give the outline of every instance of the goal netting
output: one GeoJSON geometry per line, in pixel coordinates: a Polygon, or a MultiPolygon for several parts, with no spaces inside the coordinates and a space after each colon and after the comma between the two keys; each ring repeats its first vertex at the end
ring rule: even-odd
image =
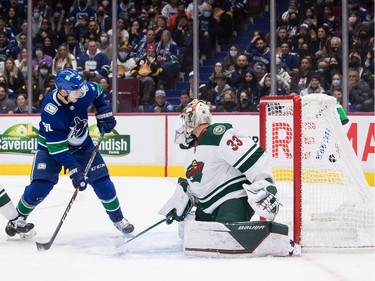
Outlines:
{"type": "Polygon", "coordinates": [[[285,223],[291,227],[295,241],[306,247],[359,247],[374,246],[374,192],[368,185],[363,173],[361,165],[342,127],[336,108],[336,102],[335,98],[322,94],[312,94],[304,97],[292,96],[262,98],[260,105],[260,144],[269,154],[273,171],[279,192],[280,201],[283,205],[275,221],[285,223]]]}

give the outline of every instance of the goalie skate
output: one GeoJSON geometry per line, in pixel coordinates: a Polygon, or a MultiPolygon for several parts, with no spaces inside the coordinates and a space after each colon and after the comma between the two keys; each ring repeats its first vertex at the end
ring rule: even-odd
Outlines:
{"type": "Polygon", "coordinates": [[[134,227],[129,221],[124,218],[122,220],[114,223],[115,227],[121,232],[124,234],[128,234],[134,231],[134,227]]]}
{"type": "Polygon", "coordinates": [[[36,235],[36,233],[34,229],[34,224],[26,222],[23,217],[19,216],[19,217],[13,220],[9,221],[5,229],[6,234],[10,237],[17,235],[15,234],[19,234],[20,238],[24,240],[30,239],[36,235]]]}

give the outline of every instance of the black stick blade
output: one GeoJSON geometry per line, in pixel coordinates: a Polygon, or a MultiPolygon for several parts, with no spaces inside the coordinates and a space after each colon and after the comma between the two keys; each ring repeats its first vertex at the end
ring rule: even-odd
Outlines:
{"type": "Polygon", "coordinates": [[[46,242],[48,243],[42,243],[36,242],[37,250],[40,251],[45,250],[49,250],[52,244],[53,243],[46,242]]]}

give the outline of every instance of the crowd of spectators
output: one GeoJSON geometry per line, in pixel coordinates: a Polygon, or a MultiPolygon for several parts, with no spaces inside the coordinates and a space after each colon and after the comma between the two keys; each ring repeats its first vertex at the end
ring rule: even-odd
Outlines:
{"type": "Polygon", "coordinates": [[[367,1],[349,0],[348,12],[349,46],[349,55],[348,59],[349,67],[347,79],[343,79],[342,75],[341,8],[341,1],[329,0],[314,1],[306,0],[290,0],[286,11],[278,15],[276,30],[276,93],[271,93],[271,78],[270,67],[271,63],[270,32],[265,33],[259,30],[249,30],[249,45],[242,51],[235,45],[230,46],[227,56],[216,63],[212,74],[206,83],[208,87],[202,95],[209,103],[213,111],[236,112],[247,111],[254,112],[258,111],[260,97],[270,95],[285,95],[296,94],[303,96],[312,93],[328,94],[337,97],[339,102],[343,102],[342,94],[345,86],[348,90],[349,98],[348,110],[352,112],[374,112],[374,26],[373,15],[374,5],[373,1],[367,1]],[[236,92],[236,99],[228,97],[236,92]]]}
{"type": "MultiPolygon", "coordinates": [[[[112,26],[112,0],[33,0],[0,0],[0,113],[27,113],[27,80],[32,79],[32,112],[38,112],[39,106],[45,95],[54,89],[54,77],[59,70],[68,67],[75,69],[87,80],[103,83],[107,94],[111,93],[108,79],[115,75],[120,79],[129,78],[139,79],[140,84],[140,104],[146,112],[162,112],[181,111],[183,107],[193,96],[192,87],[195,76],[193,72],[193,0],[145,0],[141,1],[119,0],[117,9],[118,17],[116,26],[112,26]],[[180,78],[180,72],[189,73],[190,88],[181,91],[180,105],[174,106],[168,103],[166,93],[168,89],[173,89],[180,78]],[[27,3],[32,3],[32,22],[27,23],[27,3]],[[117,58],[113,55],[112,36],[117,36],[117,58]],[[27,41],[31,37],[33,49],[27,50],[27,41]],[[32,52],[32,62],[27,61],[28,51],[32,52]],[[27,77],[28,67],[32,67],[32,77],[27,77]],[[117,60],[117,69],[113,69],[113,59],[117,60]],[[29,23],[33,33],[27,34],[29,23]]],[[[206,100],[214,111],[230,112],[257,111],[261,96],[274,94],[281,95],[319,93],[340,96],[337,92],[342,92],[343,87],[349,87],[349,111],[374,111],[374,42],[373,1],[349,0],[348,14],[349,40],[349,68],[348,83],[344,86],[342,74],[341,2],[337,0],[290,0],[287,11],[277,16],[277,49],[276,67],[277,93],[271,93],[270,52],[270,33],[249,29],[249,44],[243,51],[236,45],[230,45],[227,55],[217,61],[208,81],[200,81],[199,98],[206,100]]],[[[199,55],[201,59],[213,58],[217,45],[229,44],[234,31],[249,20],[248,0],[198,0],[199,55]]]]}

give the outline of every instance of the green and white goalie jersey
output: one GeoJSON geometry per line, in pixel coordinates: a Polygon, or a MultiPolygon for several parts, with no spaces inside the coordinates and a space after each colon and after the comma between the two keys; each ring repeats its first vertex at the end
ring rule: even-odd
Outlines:
{"type": "Polygon", "coordinates": [[[188,180],[190,185],[189,192],[194,195],[205,213],[211,214],[220,204],[229,199],[246,197],[246,193],[242,186],[245,182],[248,184],[261,179],[272,178],[271,170],[268,164],[268,159],[264,150],[248,136],[240,132],[227,123],[217,123],[211,125],[199,135],[187,151],[187,156],[184,163],[185,175],[188,180]]]}

